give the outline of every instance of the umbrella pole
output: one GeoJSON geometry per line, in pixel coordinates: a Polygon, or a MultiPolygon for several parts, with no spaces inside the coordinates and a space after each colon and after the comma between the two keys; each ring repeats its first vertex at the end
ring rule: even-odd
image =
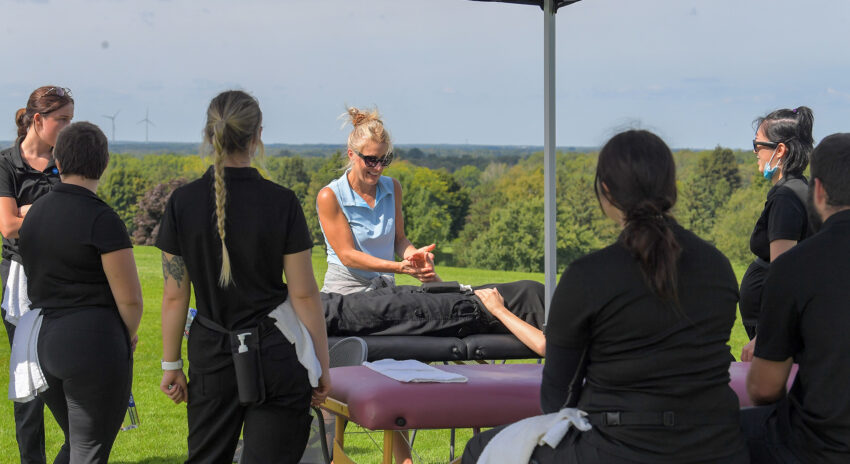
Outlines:
{"type": "Polygon", "coordinates": [[[556,114],[555,89],[555,66],[556,62],[555,47],[555,11],[554,0],[544,0],[544,210],[545,214],[544,225],[545,249],[544,265],[545,275],[545,293],[546,299],[545,314],[548,321],[551,301],[557,282],[556,213],[556,155],[555,118],[556,114]]]}

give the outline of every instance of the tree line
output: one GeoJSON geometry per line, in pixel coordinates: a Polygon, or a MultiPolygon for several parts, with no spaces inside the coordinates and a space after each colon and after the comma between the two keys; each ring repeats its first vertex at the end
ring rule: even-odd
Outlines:
{"type": "MultiPolygon", "coordinates": [[[[403,189],[403,210],[407,235],[417,246],[437,242],[437,264],[490,269],[541,272],[544,264],[543,154],[539,152],[529,155],[453,157],[422,153],[418,148],[400,152],[384,173],[399,180],[403,189]]],[[[769,185],[760,177],[751,153],[718,147],[711,151],[676,151],[678,201],[673,213],[680,223],[714,244],[734,262],[743,263],[751,259],[749,236],[764,202],[769,185]]],[[[158,154],[139,155],[114,154],[98,188],[98,194],[117,211],[136,244],[151,245],[167,199],[173,189],[202,175],[211,163],[195,155],[158,154]]],[[[593,188],[597,152],[557,154],[557,255],[560,271],[574,259],[606,246],[616,240],[618,229],[600,210],[593,188]]],[[[293,190],[301,204],[316,245],[324,245],[315,206],[318,191],[343,173],[348,158],[337,152],[327,157],[271,156],[257,163],[261,173],[271,180],[293,190]]]]}

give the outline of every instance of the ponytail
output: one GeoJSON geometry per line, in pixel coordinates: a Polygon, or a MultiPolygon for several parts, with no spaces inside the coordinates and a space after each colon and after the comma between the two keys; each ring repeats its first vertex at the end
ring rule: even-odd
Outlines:
{"type": "Polygon", "coordinates": [[[204,144],[211,148],[213,160],[216,228],[221,242],[221,265],[218,285],[223,288],[228,286],[234,282],[231,270],[231,262],[226,242],[226,214],[227,192],[224,171],[224,158],[232,153],[246,153],[253,143],[257,143],[258,151],[262,153],[263,147],[259,137],[262,119],[262,114],[256,99],[242,91],[228,91],[220,94],[212,100],[207,112],[207,122],[204,132],[204,144]]]}
{"type": "Polygon", "coordinates": [[[766,137],[770,142],[783,143],[786,147],[786,153],[781,160],[782,172],[786,175],[801,176],[808,165],[810,156],[814,146],[814,140],[812,134],[814,117],[811,109],[805,106],[801,106],[794,109],[782,109],[776,110],[763,117],[757,118],[754,122],[757,132],[760,127],[766,137]]]}
{"type": "Polygon", "coordinates": [[[638,262],[643,276],[650,289],[662,300],[678,304],[678,272],[677,263],[681,248],[671,228],[675,222],[670,213],[677,197],[675,178],[675,164],[669,147],[656,135],[648,131],[631,130],[615,135],[602,149],[599,155],[595,183],[597,198],[601,195],[624,214],[625,222],[619,241],[638,262]]]}

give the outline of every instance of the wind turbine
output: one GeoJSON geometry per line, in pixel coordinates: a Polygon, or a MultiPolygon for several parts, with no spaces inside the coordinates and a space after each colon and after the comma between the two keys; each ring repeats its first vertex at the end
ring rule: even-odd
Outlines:
{"type": "Polygon", "coordinates": [[[146,109],[146,114],[145,118],[137,123],[144,123],[146,124],[145,129],[146,127],[146,137],[145,142],[148,143],[149,139],[149,127],[151,126],[155,126],[155,124],[150,120],[149,119],[149,109],[146,109]]]}
{"type": "Polygon", "coordinates": [[[103,115],[103,118],[104,117],[111,120],[112,128],[112,141],[115,142],[115,119],[120,112],[120,110],[116,111],[113,115],[103,115]]]}

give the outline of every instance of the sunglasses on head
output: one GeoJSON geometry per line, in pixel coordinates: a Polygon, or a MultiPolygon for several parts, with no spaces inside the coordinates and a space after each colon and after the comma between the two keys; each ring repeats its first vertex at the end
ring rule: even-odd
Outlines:
{"type": "Polygon", "coordinates": [[[758,151],[759,150],[758,146],[762,146],[770,148],[774,148],[778,147],[779,143],[775,142],[765,141],[761,141],[754,139],[753,138],[752,144],[753,142],[753,147],[754,151],[758,151]]]}
{"type": "Polygon", "coordinates": [[[363,160],[367,167],[373,168],[379,165],[386,167],[390,165],[393,159],[393,153],[391,152],[382,157],[370,156],[366,156],[354,150],[352,150],[355,154],[363,160]]]}
{"type": "Polygon", "coordinates": [[[66,96],[70,98],[73,97],[70,89],[62,87],[52,87],[46,91],[43,96],[51,95],[55,95],[59,97],[63,97],[66,96]]]}

